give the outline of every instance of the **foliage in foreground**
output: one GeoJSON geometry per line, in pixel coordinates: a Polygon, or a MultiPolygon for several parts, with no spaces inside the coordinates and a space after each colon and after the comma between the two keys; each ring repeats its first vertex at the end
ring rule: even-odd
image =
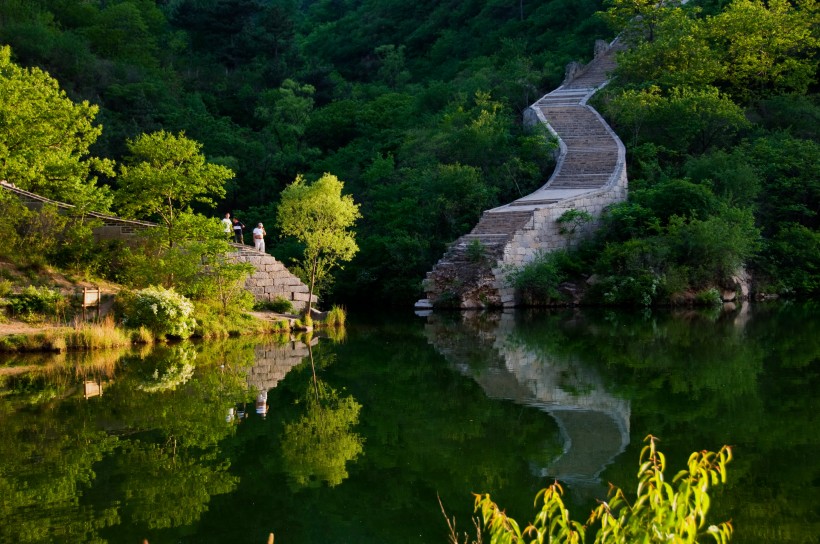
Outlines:
{"type": "MultiPolygon", "coordinates": [[[[731,523],[707,524],[706,519],[711,503],[708,491],[710,486],[726,482],[726,465],[732,460],[731,447],[725,446],[717,452],[701,451],[690,455],[686,469],[679,471],[669,484],[665,478],[666,458],[656,447],[657,438],[650,435],[641,453],[636,500],[631,505],[624,492],[611,484],[608,501],[601,501],[591,514],[586,524],[571,520],[561,497],[564,491],[557,482],[540,492],[535,499],[543,498],[542,508],[533,521],[522,531],[516,521],[508,516],[490,498],[490,494],[476,495],[475,510],[481,512],[484,528],[490,535],[490,544],[536,543],[550,542],[573,543],[586,542],[587,531],[594,531],[594,543],[672,542],[677,543],[694,543],[708,537],[721,544],[729,541],[733,530],[731,523]]],[[[457,536],[451,533],[451,542],[457,542],[457,536]]]]}

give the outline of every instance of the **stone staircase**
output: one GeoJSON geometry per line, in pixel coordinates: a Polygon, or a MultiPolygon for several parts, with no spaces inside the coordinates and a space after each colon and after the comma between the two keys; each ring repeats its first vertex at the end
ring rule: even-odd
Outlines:
{"type": "MultiPolygon", "coordinates": [[[[233,258],[239,262],[247,262],[252,264],[256,270],[246,279],[245,288],[254,295],[256,301],[272,301],[279,297],[292,302],[295,311],[300,311],[306,308],[310,296],[308,287],[297,277],[287,270],[285,266],[271,255],[256,250],[249,246],[238,244],[230,244],[238,250],[233,258]]],[[[316,305],[318,299],[314,294],[311,304],[316,305]]]]}
{"type": "Polygon", "coordinates": [[[610,44],[596,43],[596,57],[591,63],[568,74],[567,80],[558,88],[538,100],[525,114],[525,123],[543,122],[559,140],[560,152],[554,173],[544,185],[536,191],[509,204],[484,212],[475,228],[452,244],[424,281],[426,297],[416,303],[416,309],[425,310],[435,307],[478,308],[496,306],[510,307],[516,305],[516,295],[504,279],[505,271],[512,266],[519,266],[532,260],[540,253],[570,246],[581,236],[567,237],[555,222],[565,212],[572,209],[586,211],[594,220],[581,228],[579,235],[588,235],[597,225],[597,219],[607,205],[626,199],[626,175],[623,145],[611,129],[594,109],[587,105],[587,100],[608,81],[608,76],[615,66],[615,55],[621,47],[617,41],[610,44]]]}

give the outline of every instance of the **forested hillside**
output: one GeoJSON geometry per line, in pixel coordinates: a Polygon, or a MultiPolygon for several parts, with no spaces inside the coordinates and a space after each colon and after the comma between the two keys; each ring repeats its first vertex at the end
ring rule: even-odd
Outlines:
{"type": "MultiPolygon", "coordinates": [[[[534,294],[549,298],[551,284],[580,272],[607,271],[609,286],[621,293],[610,302],[668,302],[673,292],[718,281],[740,263],[752,265],[777,292],[818,294],[820,257],[816,69],[818,11],[815,1],[713,0],[656,8],[641,0],[614,0],[608,4],[587,0],[518,1],[278,0],[6,0],[0,7],[0,43],[12,46],[10,64],[40,68],[53,77],[76,105],[87,101],[85,119],[94,119],[70,159],[84,161],[70,185],[55,183],[60,175],[34,174],[30,165],[14,170],[14,145],[2,142],[0,177],[58,198],[82,194],[85,205],[126,213],[106,191],[74,189],[96,183],[117,193],[123,172],[115,166],[134,160],[131,146],[141,135],[163,130],[198,142],[209,161],[235,172],[216,208],[199,205],[198,211],[218,217],[229,211],[250,225],[260,220],[273,227],[279,195],[300,173],[313,180],[326,172],[336,175],[362,207],[356,237],[362,250],[338,277],[332,295],[340,300],[407,304],[418,298],[421,280],[449,243],[474,225],[482,210],[521,196],[542,184],[551,173],[553,144],[539,130],[524,130],[520,112],[542,94],[560,84],[567,62],[590,59],[595,39],[610,39],[623,29],[634,44],[599,105],[626,143],[633,199],[612,213],[604,237],[558,263],[544,263],[548,287],[534,294]],[[628,23],[643,9],[640,28],[628,23]]],[[[0,125],[19,123],[25,100],[0,97],[0,125]]],[[[267,249],[287,262],[300,248],[272,237],[267,249]]]]}

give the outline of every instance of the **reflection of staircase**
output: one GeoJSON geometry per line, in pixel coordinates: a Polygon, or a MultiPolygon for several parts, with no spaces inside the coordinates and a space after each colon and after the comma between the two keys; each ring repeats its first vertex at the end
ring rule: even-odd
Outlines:
{"type": "Polygon", "coordinates": [[[417,302],[417,308],[444,307],[477,308],[491,306],[515,306],[515,292],[504,283],[504,269],[510,265],[517,266],[530,261],[539,253],[566,247],[582,235],[591,232],[597,225],[597,221],[588,222],[572,239],[561,233],[555,221],[565,212],[573,209],[588,212],[593,219],[599,217],[605,207],[626,198],[626,175],[623,145],[597,112],[585,103],[604,84],[615,65],[615,55],[620,46],[614,43],[599,48],[595,58],[589,65],[569,76],[568,81],[533,104],[524,116],[528,123],[544,123],[559,140],[561,150],[554,173],[540,189],[507,205],[485,211],[474,229],[454,242],[427,276],[425,283],[426,298],[417,302]]]}
{"type": "MultiPolygon", "coordinates": [[[[276,387],[291,369],[301,363],[309,354],[308,346],[302,342],[291,341],[285,344],[271,343],[256,346],[253,366],[247,370],[247,380],[249,386],[261,392],[266,392],[276,387]]],[[[313,338],[311,344],[318,343],[318,338],[313,338]]]]}
{"type": "Polygon", "coordinates": [[[428,339],[460,372],[473,378],[490,398],[502,399],[537,408],[549,414],[559,426],[563,442],[563,454],[548,465],[538,469],[538,474],[588,488],[600,485],[599,474],[629,445],[630,405],[628,401],[614,396],[607,392],[598,374],[577,361],[553,358],[538,348],[528,346],[516,338],[513,314],[504,312],[490,315],[482,314],[481,321],[465,319],[459,322],[446,322],[437,315],[429,315],[426,330],[428,339]]]}

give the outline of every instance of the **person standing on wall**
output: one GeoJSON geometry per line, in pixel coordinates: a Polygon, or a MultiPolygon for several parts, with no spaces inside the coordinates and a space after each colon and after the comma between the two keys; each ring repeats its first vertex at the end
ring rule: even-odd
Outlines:
{"type": "Polygon", "coordinates": [[[240,244],[244,244],[243,234],[243,230],[246,226],[238,220],[238,219],[234,217],[233,222],[234,242],[240,244]]]}
{"type": "Polygon", "coordinates": [[[223,225],[224,231],[229,239],[233,232],[232,223],[230,217],[230,213],[226,213],[224,217],[221,221],[223,225]]]}
{"type": "Polygon", "coordinates": [[[259,222],[257,227],[253,229],[253,234],[254,246],[257,251],[265,252],[265,245],[264,236],[267,234],[263,226],[263,223],[259,222]]]}

